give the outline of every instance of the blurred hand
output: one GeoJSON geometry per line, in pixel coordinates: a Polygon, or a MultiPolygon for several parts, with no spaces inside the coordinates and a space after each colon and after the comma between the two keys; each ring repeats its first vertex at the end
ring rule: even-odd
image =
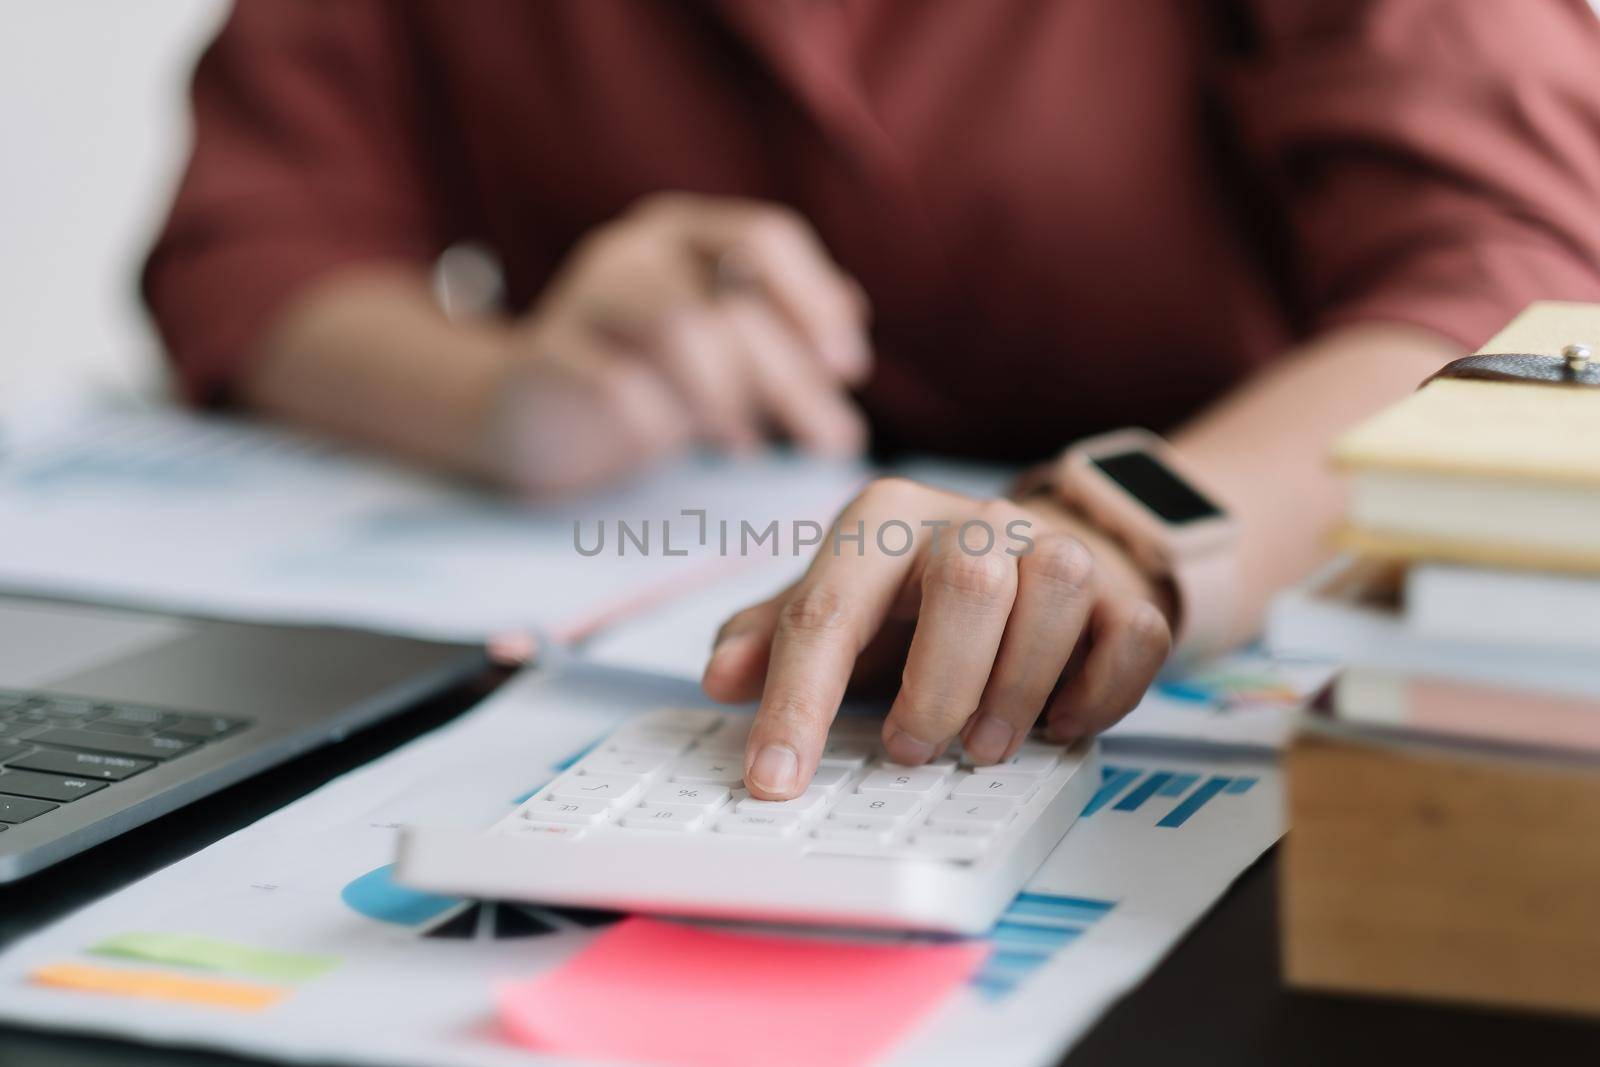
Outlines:
{"type": "Polygon", "coordinates": [[[898,689],[882,730],[889,758],[913,766],[935,758],[957,735],[974,762],[997,762],[1013,754],[1042,713],[1052,738],[1065,742],[1107,728],[1135,706],[1163,663],[1171,645],[1168,598],[1109,540],[1044,497],[1017,503],[974,500],[894,478],[873,483],[843,511],[834,528],[860,540],[826,539],[803,579],[778,596],[735,615],[722,629],[703,680],[708,695],[727,702],[761,699],[747,748],[745,781],[754,796],[777,800],[799,795],[814,774],[829,727],[849,685],[899,677],[898,689]]]}
{"type": "Polygon", "coordinates": [[[693,441],[740,451],[770,436],[786,437],[807,450],[828,454],[854,454],[864,445],[864,424],[846,390],[871,371],[866,302],[859,287],[834,264],[807,222],[787,208],[758,202],[675,194],[652,195],[581,242],[515,335],[520,358],[494,414],[490,446],[508,480],[528,492],[550,492],[590,485],[640,467],[693,441]]]}

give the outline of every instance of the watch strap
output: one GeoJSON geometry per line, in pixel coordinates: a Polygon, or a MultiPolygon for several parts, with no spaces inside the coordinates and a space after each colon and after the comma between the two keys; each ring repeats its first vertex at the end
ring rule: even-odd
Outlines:
{"type": "Polygon", "coordinates": [[[1205,659],[1225,651],[1232,632],[1237,606],[1239,579],[1236,553],[1230,551],[1219,551],[1175,560],[1169,577],[1177,593],[1178,616],[1174,634],[1173,657],[1185,663],[1205,659]]]}
{"type": "MultiPolygon", "coordinates": [[[[1132,543],[1126,532],[1098,519],[1099,510],[1074,475],[1074,458],[1093,452],[1097,444],[1115,435],[1103,435],[1071,445],[1058,459],[1027,470],[1014,487],[1018,495],[1046,488],[1108,536],[1126,545],[1133,560],[1153,579],[1168,582],[1176,595],[1173,659],[1190,663],[1225,651],[1235,631],[1239,586],[1239,570],[1235,538],[1209,551],[1161,555],[1160,568],[1154,566],[1153,554],[1132,543]]],[[[1166,455],[1162,463],[1209,498],[1216,499],[1188,472],[1166,455]]]]}

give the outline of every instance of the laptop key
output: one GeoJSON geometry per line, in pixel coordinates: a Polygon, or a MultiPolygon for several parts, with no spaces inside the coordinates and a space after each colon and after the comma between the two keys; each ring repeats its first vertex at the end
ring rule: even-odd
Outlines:
{"type": "Polygon", "coordinates": [[[162,724],[159,735],[204,740],[219,737],[244,725],[243,721],[217,716],[178,716],[174,722],[162,724]]]}
{"type": "Polygon", "coordinates": [[[195,748],[197,743],[176,738],[128,736],[87,729],[58,729],[48,730],[30,738],[34,743],[149,759],[169,759],[195,748]]]}
{"type": "Polygon", "coordinates": [[[27,723],[13,722],[0,722],[0,738],[7,738],[21,740],[41,732],[45,727],[27,723]]]}
{"type": "Polygon", "coordinates": [[[155,709],[129,706],[112,706],[110,710],[99,719],[98,723],[111,723],[148,728],[164,726],[178,718],[178,716],[155,709]]]}
{"type": "Polygon", "coordinates": [[[45,707],[51,712],[77,719],[85,719],[97,716],[103,712],[96,710],[92,702],[82,699],[53,697],[45,698],[45,707]]]}
{"type": "Polygon", "coordinates": [[[46,749],[42,749],[7,761],[7,767],[43,772],[51,772],[77,777],[119,782],[156,764],[152,761],[92,752],[80,752],[46,749]]]}
{"type": "Polygon", "coordinates": [[[0,773],[0,793],[46,800],[68,802],[90,794],[106,787],[107,783],[103,781],[38,773],[33,771],[8,769],[0,773]]]}
{"type": "Polygon", "coordinates": [[[153,728],[147,725],[115,722],[100,721],[93,723],[92,728],[97,731],[112,733],[124,736],[145,736],[154,732],[153,728]]]}
{"type": "Polygon", "coordinates": [[[16,796],[0,795],[0,822],[15,824],[22,823],[59,807],[57,804],[16,796]]]}

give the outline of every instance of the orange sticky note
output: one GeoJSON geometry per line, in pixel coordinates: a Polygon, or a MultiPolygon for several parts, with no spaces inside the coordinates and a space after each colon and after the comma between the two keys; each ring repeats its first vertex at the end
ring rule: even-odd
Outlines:
{"type": "Polygon", "coordinates": [[[500,992],[500,1018],[509,1035],[523,1044],[551,1053],[679,1067],[815,1067],[849,1067],[877,1060],[971,975],[987,953],[987,945],[972,942],[883,944],[724,931],[634,917],[614,926],[558,969],[500,992]]]}
{"type": "Polygon", "coordinates": [[[37,984],[86,992],[191,1003],[243,1011],[258,1011],[273,1005],[287,995],[288,990],[276,987],[205,978],[196,978],[176,973],[152,970],[129,970],[68,963],[59,963],[38,968],[30,974],[30,980],[37,984]]]}

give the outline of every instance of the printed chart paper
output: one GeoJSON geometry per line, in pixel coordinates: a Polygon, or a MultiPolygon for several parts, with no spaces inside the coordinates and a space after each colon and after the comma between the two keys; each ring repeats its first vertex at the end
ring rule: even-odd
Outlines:
{"type": "MultiPolygon", "coordinates": [[[[620,917],[600,911],[475,902],[408,890],[389,879],[397,827],[408,823],[470,829],[487,825],[566,767],[629,714],[664,704],[698,703],[695,687],[653,676],[578,666],[524,674],[475,711],[188,858],[14,945],[0,959],[0,1018],[20,1025],[88,1031],[165,1044],[206,1046],[283,1060],[439,1067],[483,1067],[540,1062],[508,1039],[497,1020],[497,991],[558,968],[620,917]],[[218,982],[271,987],[277,999],[253,1011],[227,1010],[205,1002],[218,982]],[[325,969],[266,984],[251,949],[327,962],[325,969]],[[128,944],[131,934],[148,959],[120,961],[96,953],[98,946],[128,944]],[[121,967],[157,975],[122,986],[103,973],[121,967]],[[76,985],[45,987],[29,977],[40,972],[79,978],[76,985]]],[[[1113,740],[1105,751],[1102,785],[1082,817],[993,931],[984,963],[965,985],[890,1055],[892,1064],[1017,1067],[1048,1063],[1154,966],[1181,935],[1282,832],[1279,774],[1266,760],[1161,758],[1145,745],[1124,751],[1113,740]]]]}
{"type": "Polygon", "coordinates": [[[775,539],[792,552],[796,521],[827,522],[867,476],[865,468],[773,452],[743,460],[695,456],[660,467],[635,483],[557,504],[534,506],[435,480],[384,461],[259,424],[168,410],[102,413],[0,450],[0,526],[5,532],[0,581],[7,588],[240,618],[342,624],[463,640],[534,628],[569,640],[650,603],[711,583],[743,562],[720,551],[725,528],[737,544],[743,521],[759,536],[776,522],[775,539]]]}

